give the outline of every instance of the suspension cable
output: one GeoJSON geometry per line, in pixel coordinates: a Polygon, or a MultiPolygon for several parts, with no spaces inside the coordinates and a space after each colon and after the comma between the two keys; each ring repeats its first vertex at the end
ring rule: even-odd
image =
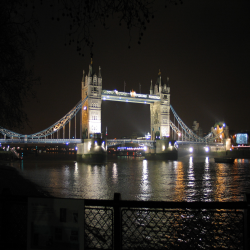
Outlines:
{"type": "MultiPolygon", "coordinates": [[[[79,111],[82,107],[86,100],[87,100],[88,96],[83,100],[80,100],[76,105],[76,106],[71,109],[67,114],[51,126],[46,129],[39,132],[33,134],[27,135],[27,138],[39,138],[43,137],[48,136],[56,132],[63,127],[68,124],[71,119],[74,118],[79,111]]],[[[9,130],[2,127],[0,127],[0,133],[9,137],[25,138],[25,135],[14,132],[9,130]]]]}

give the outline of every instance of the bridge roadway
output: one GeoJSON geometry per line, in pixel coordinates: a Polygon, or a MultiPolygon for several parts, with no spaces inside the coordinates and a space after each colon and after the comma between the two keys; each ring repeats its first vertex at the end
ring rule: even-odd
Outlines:
{"type": "MultiPolygon", "coordinates": [[[[26,138],[27,139],[24,138],[20,139],[0,139],[0,143],[5,144],[77,144],[82,143],[82,140],[80,139],[35,139],[37,138],[32,139],[26,138]]],[[[141,145],[142,146],[148,146],[152,145],[154,141],[150,140],[129,139],[128,139],[111,139],[107,140],[107,145],[110,146],[122,144],[127,143],[137,143],[141,145]]]]}
{"type": "MultiPolygon", "coordinates": [[[[21,138],[23,139],[0,139],[0,143],[3,144],[77,144],[82,143],[82,139],[32,139],[26,138],[28,139],[21,138]]],[[[139,146],[153,146],[154,141],[156,140],[151,140],[131,139],[108,139],[107,141],[107,145],[108,147],[112,146],[121,145],[127,143],[138,143],[139,146]]],[[[220,146],[224,145],[221,143],[209,143],[190,141],[177,141],[178,146],[198,145],[202,145],[207,146],[205,145],[214,146],[220,146]]]]}
{"type": "Polygon", "coordinates": [[[80,139],[27,139],[21,138],[23,139],[0,139],[0,143],[5,144],[75,144],[82,143],[82,140],[80,139]]]}
{"type": "Polygon", "coordinates": [[[153,95],[147,94],[139,94],[133,91],[131,93],[123,92],[119,92],[116,90],[112,91],[108,90],[103,90],[102,93],[102,99],[103,101],[107,100],[110,101],[115,101],[126,102],[135,103],[148,104],[153,103],[157,101],[160,101],[160,96],[153,95]]]}
{"type": "MultiPolygon", "coordinates": [[[[138,143],[139,146],[147,146],[152,147],[155,142],[155,140],[148,140],[130,139],[116,139],[114,140],[107,140],[107,143],[108,147],[113,146],[119,145],[127,143],[138,143]]],[[[178,146],[178,147],[185,148],[192,146],[193,147],[197,146],[201,147],[210,146],[217,146],[222,147],[223,145],[223,143],[219,143],[211,142],[208,143],[191,141],[176,141],[178,146]]]]}

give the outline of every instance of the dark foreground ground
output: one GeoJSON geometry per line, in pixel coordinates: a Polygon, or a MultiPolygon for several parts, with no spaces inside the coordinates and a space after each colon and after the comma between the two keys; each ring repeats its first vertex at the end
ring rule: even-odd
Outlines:
{"type": "Polygon", "coordinates": [[[0,243],[0,248],[5,250],[14,249],[18,249],[22,250],[27,249],[27,203],[28,197],[49,197],[51,196],[40,188],[40,187],[21,176],[18,171],[14,168],[6,165],[8,164],[0,161],[0,243]]]}
{"type": "Polygon", "coordinates": [[[4,194],[6,195],[10,193],[11,195],[15,195],[35,197],[48,197],[50,196],[47,192],[43,191],[40,187],[28,180],[21,176],[16,169],[8,166],[3,163],[0,162],[0,194],[4,194]]]}

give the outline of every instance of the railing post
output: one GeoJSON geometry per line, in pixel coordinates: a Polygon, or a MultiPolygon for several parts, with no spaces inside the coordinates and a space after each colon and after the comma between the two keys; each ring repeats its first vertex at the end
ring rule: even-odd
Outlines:
{"type": "Polygon", "coordinates": [[[248,193],[246,194],[245,195],[245,200],[247,203],[247,207],[244,212],[244,249],[250,249],[248,248],[250,244],[249,245],[250,241],[250,194],[248,193]]]}
{"type": "Polygon", "coordinates": [[[121,213],[121,209],[119,201],[121,200],[121,194],[119,193],[114,193],[114,229],[114,249],[117,250],[121,250],[122,248],[122,226],[121,213]]]}
{"type": "Polygon", "coordinates": [[[11,208],[10,205],[10,198],[11,192],[9,188],[5,188],[2,190],[1,197],[2,204],[1,219],[1,232],[0,230],[1,235],[0,240],[1,238],[1,245],[8,245],[8,241],[10,238],[10,227],[9,222],[11,214],[10,213],[11,208]]]}

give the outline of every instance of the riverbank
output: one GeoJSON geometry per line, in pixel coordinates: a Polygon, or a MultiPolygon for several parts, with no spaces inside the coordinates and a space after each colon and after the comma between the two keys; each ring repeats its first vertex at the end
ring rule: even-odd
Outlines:
{"type": "Polygon", "coordinates": [[[9,195],[7,194],[15,195],[31,197],[51,197],[51,195],[40,187],[39,186],[20,175],[18,171],[14,168],[9,166],[3,162],[0,162],[0,195],[9,195]]]}

